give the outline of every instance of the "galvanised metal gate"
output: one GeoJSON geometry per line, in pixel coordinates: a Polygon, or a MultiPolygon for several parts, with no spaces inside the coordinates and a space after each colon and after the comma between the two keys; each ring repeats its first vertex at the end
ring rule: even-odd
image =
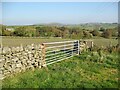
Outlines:
{"type": "Polygon", "coordinates": [[[44,66],[54,63],[67,59],[74,56],[75,55],[79,55],[79,40],[74,40],[72,41],[67,41],[57,42],[43,43],[42,46],[42,66],[44,66]]]}

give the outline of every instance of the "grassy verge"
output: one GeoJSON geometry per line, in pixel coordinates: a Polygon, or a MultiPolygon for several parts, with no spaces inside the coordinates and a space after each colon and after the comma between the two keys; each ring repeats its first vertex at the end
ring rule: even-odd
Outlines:
{"type": "Polygon", "coordinates": [[[117,88],[118,86],[118,72],[117,70],[118,66],[117,53],[113,53],[111,54],[107,53],[103,53],[103,55],[101,56],[96,52],[86,52],[79,56],[76,56],[70,59],[59,62],[48,66],[48,69],[43,68],[41,69],[37,69],[34,71],[29,70],[23,73],[15,74],[17,75],[13,77],[13,76],[7,78],[3,80],[3,88],[117,88]]]}

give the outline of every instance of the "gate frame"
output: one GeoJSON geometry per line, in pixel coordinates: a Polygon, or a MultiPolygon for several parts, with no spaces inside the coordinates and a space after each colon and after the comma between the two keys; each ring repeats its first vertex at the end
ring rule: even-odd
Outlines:
{"type": "Polygon", "coordinates": [[[42,43],[41,46],[41,55],[42,53],[41,58],[41,66],[43,67],[47,67],[47,65],[57,62],[62,61],[62,60],[70,58],[74,56],[75,55],[69,56],[71,57],[64,58],[60,60],[57,60],[53,62],[51,62],[47,64],[45,59],[46,53],[46,49],[49,48],[53,48],[54,50],[54,47],[60,47],[63,45],[58,46],[46,47],[46,45],[55,44],[64,44],[63,46],[68,46],[66,45],[65,45],[65,43],[69,43],[73,42],[74,44],[73,43],[74,47],[73,47],[74,49],[77,42],[77,50],[78,48],[76,56],[77,55],[81,54],[80,53],[80,45],[79,40],[72,40],[70,41],[66,41],[54,42],[42,43]]]}

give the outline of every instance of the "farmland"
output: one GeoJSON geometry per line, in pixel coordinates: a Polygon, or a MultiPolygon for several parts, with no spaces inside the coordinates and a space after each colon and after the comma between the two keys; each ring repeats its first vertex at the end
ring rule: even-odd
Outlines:
{"type": "Polygon", "coordinates": [[[20,46],[22,43],[23,46],[28,45],[33,43],[36,44],[40,44],[44,42],[49,42],[58,41],[62,41],[69,40],[71,39],[67,39],[55,38],[49,38],[51,39],[47,38],[31,38],[33,37],[29,38],[31,37],[28,38],[24,37],[26,38],[18,37],[14,37],[16,38],[10,37],[4,37],[3,36],[2,41],[3,46],[20,46]]]}
{"type": "Polygon", "coordinates": [[[104,58],[101,61],[100,57],[101,58],[99,54],[96,52],[85,52],[80,55],[81,56],[76,56],[70,59],[59,62],[48,66],[48,68],[37,69],[34,71],[29,70],[25,72],[21,73],[19,73],[14,76],[9,77],[4,80],[3,81],[3,88],[118,88],[118,69],[117,71],[118,66],[118,62],[117,57],[118,59],[117,53],[107,53],[103,52],[102,56],[103,55],[104,58]]]}
{"type": "MultiPolygon", "coordinates": [[[[69,39],[55,38],[56,37],[52,38],[31,38],[33,37],[29,38],[31,37],[27,38],[17,37],[12,38],[14,37],[4,37],[3,36],[2,41],[3,46],[20,46],[22,43],[23,46],[34,43],[35,44],[39,44],[44,42],[48,42],[61,41],[69,40],[73,40],[74,39],[69,39]]],[[[98,38],[94,39],[80,39],[83,40],[93,40],[96,45],[101,46],[108,46],[110,43],[110,41],[112,45],[114,45],[118,44],[118,40],[114,39],[109,39],[101,38],[98,38]]]]}

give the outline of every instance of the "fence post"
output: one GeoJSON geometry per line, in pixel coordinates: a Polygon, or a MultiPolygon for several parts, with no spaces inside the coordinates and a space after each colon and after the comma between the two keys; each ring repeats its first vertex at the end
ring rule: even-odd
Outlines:
{"type": "Polygon", "coordinates": [[[80,53],[80,44],[78,39],[78,56],[80,53]]]}
{"type": "Polygon", "coordinates": [[[64,45],[64,54],[66,54],[65,51],[65,42],[64,45]]]}
{"type": "Polygon", "coordinates": [[[75,53],[79,55],[79,40],[78,40],[74,42],[74,47],[75,53]],[[77,49],[76,50],[76,48],[77,48],[77,49]]]}
{"type": "Polygon", "coordinates": [[[41,51],[42,49],[41,54],[41,65],[42,67],[46,67],[45,54],[45,44],[41,44],[41,51]]]}

